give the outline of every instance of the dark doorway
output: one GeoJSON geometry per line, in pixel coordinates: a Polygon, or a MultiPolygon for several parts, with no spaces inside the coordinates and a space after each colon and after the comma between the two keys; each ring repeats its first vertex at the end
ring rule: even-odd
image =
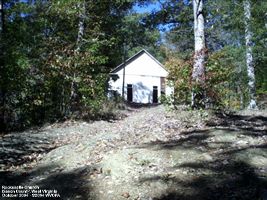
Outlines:
{"type": "Polygon", "coordinates": [[[133,88],[132,84],[127,84],[127,100],[128,102],[132,102],[133,100],[133,88]]]}
{"type": "Polygon", "coordinates": [[[158,103],[158,87],[157,86],[153,86],[153,103],[158,103]]]}
{"type": "Polygon", "coordinates": [[[166,91],[165,86],[166,88],[165,83],[166,85],[165,81],[165,77],[160,77],[161,89],[161,95],[165,95],[165,89],[166,91]]]}

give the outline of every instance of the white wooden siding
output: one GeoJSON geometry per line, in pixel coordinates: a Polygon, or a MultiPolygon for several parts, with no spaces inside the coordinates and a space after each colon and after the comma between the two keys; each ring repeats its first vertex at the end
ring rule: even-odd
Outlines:
{"type": "MultiPolygon", "coordinates": [[[[152,56],[145,51],[131,62],[125,66],[125,74],[124,95],[124,99],[127,99],[127,84],[133,84],[133,102],[140,103],[153,103],[153,86],[157,86],[158,90],[158,99],[160,98],[161,92],[161,88],[160,77],[167,77],[168,73],[161,65],[160,63],[155,60],[152,56]]],[[[122,96],[123,73],[123,67],[115,73],[119,78],[115,82],[111,79],[109,83],[111,87],[110,89],[116,91],[122,96]]],[[[173,90],[166,85],[166,95],[170,95],[173,90]]]]}

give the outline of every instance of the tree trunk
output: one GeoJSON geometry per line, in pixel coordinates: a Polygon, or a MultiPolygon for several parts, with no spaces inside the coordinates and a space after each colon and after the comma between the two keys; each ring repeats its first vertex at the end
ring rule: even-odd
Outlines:
{"type": "Polygon", "coordinates": [[[6,128],[7,121],[6,110],[6,88],[4,82],[4,70],[5,65],[4,58],[4,36],[4,15],[3,0],[0,0],[0,77],[1,81],[0,88],[0,131],[4,131],[6,128]]]}
{"type": "MultiPolygon", "coordinates": [[[[239,98],[240,108],[241,110],[244,109],[244,97],[242,88],[243,80],[244,79],[240,78],[237,81],[237,87],[236,85],[237,91],[237,98],[239,98]]],[[[237,75],[240,77],[242,77],[242,66],[240,65],[238,65],[237,71],[237,75]]]]}
{"type": "Polygon", "coordinates": [[[192,85],[193,83],[192,95],[191,104],[193,108],[197,108],[205,106],[204,103],[204,97],[205,75],[205,61],[206,53],[204,27],[203,5],[203,0],[193,0],[194,22],[194,35],[195,45],[194,62],[192,76],[192,85]]]}
{"type": "MultiPolygon", "coordinates": [[[[80,9],[79,16],[78,31],[76,43],[76,48],[74,52],[74,56],[76,56],[79,54],[82,43],[82,39],[84,34],[85,20],[86,10],[85,5],[85,1],[84,1],[80,3],[79,2],[78,8],[80,9]]],[[[78,64],[74,63],[74,68],[72,80],[71,85],[71,94],[70,98],[71,112],[75,111],[77,108],[78,99],[77,88],[76,75],[77,77],[76,71],[77,65],[78,64]]]]}
{"type": "Polygon", "coordinates": [[[2,35],[4,28],[4,15],[3,4],[3,0],[0,0],[0,32],[2,35]]]}
{"type": "Polygon", "coordinates": [[[80,51],[82,39],[84,34],[85,22],[85,18],[86,12],[85,3],[83,0],[83,2],[79,4],[80,11],[79,16],[78,32],[76,44],[76,50],[74,51],[78,52],[80,51]]]}
{"type": "Polygon", "coordinates": [[[252,40],[252,32],[250,27],[251,17],[251,7],[250,0],[244,0],[244,15],[245,29],[245,33],[246,53],[246,60],[247,70],[248,80],[249,98],[249,102],[248,109],[257,109],[257,106],[255,96],[256,92],[255,81],[255,76],[253,59],[252,50],[252,45],[253,47],[252,40]]]}

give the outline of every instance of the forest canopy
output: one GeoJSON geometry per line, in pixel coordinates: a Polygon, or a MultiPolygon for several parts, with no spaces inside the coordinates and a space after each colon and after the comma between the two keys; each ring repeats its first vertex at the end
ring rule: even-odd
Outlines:
{"type": "Polygon", "coordinates": [[[246,54],[251,50],[253,57],[251,64],[255,72],[255,98],[258,108],[261,108],[261,100],[266,97],[267,91],[266,34],[267,2],[250,0],[238,1],[209,0],[203,1],[203,8],[202,13],[205,26],[205,58],[203,62],[205,66],[205,83],[198,87],[192,78],[194,63],[194,14],[192,1],[154,0],[114,0],[110,1],[76,0],[1,0],[0,53],[0,114],[1,130],[8,130],[23,129],[27,127],[70,117],[77,117],[100,118],[108,115],[110,102],[107,98],[109,72],[116,66],[135,53],[144,48],[161,61],[169,69],[169,79],[175,90],[173,98],[164,101],[176,104],[191,104],[192,89],[196,94],[200,91],[203,102],[213,108],[246,109],[250,103],[252,90],[249,84],[250,78],[248,71],[246,54]],[[244,7],[246,2],[250,3],[249,9],[251,16],[247,17],[244,7]],[[150,9],[146,12],[138,12],[152,5],[157,9],[150,9]],[[249,26],[250,40],[246,40],[247,28],[249,26]]]}

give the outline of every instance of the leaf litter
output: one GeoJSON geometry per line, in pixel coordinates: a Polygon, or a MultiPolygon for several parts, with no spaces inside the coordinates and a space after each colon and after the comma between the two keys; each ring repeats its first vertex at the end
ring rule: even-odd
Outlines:
{"type": "Polygon", "coordinates": [[[267,142],[267,119],[266,112],[242,113],[218,113],[211,111],[189,111],[181,108],[175,111],[166,111],[162,105],[157,107],[133,109],[125,113],[129,116],[120,120],[110,122],[106,121],[98,121],[90,123],[77,121],[71,121],[60,124],[49,125],[37,131],[27,131],[20,133],[12,133],[1,137],[1,171],[12,173],[3,179],[2,183],[13,181],[12,176],[19,174],[27,174],[24,178],[20,178],[21,184],[33,185],[37,184],[46,186],[51,177],[63,177],[60,183],[56,182],[48,185],[59,189],[63,195],[63,199],[195,199],[254,199],[261,198],[266,188],[267,160],[266,146],[267,142]],[[68,179],[78,173],[76,185],[68,179]],[[76,187],[72,194],[65,191],[76,187]],[[77,193],[78,188],[84,192],[77,193]]]}

